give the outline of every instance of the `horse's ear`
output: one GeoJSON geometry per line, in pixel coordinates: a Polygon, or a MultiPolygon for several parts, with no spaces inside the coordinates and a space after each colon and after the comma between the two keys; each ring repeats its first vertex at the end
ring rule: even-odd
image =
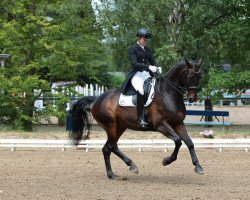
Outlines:
{"type": "Polygon", "coordinates": [[[192,68],[191,64],[190,63],[187,59],[185,59],[186,65],[187,63],[188,68],[192,68]]]}
{"type": "Polygon", "coordinates": [[[200,67],[203,61],[203,60],[204,59],[200,58],[197,64],[198,67],[200,67]]]}

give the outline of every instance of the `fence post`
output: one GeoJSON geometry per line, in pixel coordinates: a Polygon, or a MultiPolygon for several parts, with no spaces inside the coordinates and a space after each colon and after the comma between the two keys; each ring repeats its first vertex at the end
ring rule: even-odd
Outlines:
{"type": "Polygon", "coordinates": [[[86,144],[86,153],[90,152],[89,151],[89,144],[86,144]]]}
{"type": "Polygon", "coordinates": [[[84,87],[84,96],[88,96],[88,85],[87,83],[84,87]]]}
{"type": "Polygon", "coordinates": [[[142,144],[140,144],[139,151],[140,152],[142,152],[142,146],[141,148],[142,144]]]}
{"type": "Polygon", "coordinates": [[[164,152],[166,153],[168,149],[167,148],[167,144],[164,145],[165,149],[164,147],[164,152]]]}
{"type": "Polygon", "coordinates": [[[101,89],[101,93],[104,93],[104,86],[102,86],[101,89]]]}
{"type": "Polygon", "coordinates": [[[94,89],[92,84],[90,84],[90,96],[93,96],[94,91],[93,93],[93,91],[94,89]]]}
{"type": "Polygon", "coordinates": [[[11,151],[15,151],[16,149],[15,144],[13,142],[11,149],[11,151]]]}

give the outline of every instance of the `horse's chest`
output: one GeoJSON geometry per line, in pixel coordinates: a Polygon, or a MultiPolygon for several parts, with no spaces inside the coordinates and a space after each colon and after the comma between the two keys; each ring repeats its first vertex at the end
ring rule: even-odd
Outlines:
{"type": "Polygon", "coordinates": [[[181,104],[177,106],[177,109],[175,113],[175,117],[177,121],[183,121],[185,117],[185,106],[184,108],[181,104]]]}
{"type": "Polygon", "coordinates": [[[177,120],[179,121],[183,121],[185,117],[184,113],[181,111],[177,111],[176,116],[177,120]]]}

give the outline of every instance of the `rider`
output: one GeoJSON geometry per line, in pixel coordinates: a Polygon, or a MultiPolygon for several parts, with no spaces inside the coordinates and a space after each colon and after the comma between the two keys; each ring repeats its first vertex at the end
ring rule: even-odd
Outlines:
{"type": "Polygon", "coordinates": [[[148,124],[145,119],[145,110],[144,106],[145,102],[144,95],[144,82],[149,78],[153,77],[153,73],[157,73],[155,72],[161,73],[161,68],[156,62],[152,54],[150,48],[146,47],[151,36],[151,35],[148,29],[144,28],[139,28],[136,35],[137,37],[137,43],[133,45],[133,46],[129,48],[129,56],[132,67],[132,68],[121,88],[122,93],[124,94],[128,94],[129,92],[129,84],[131,83],[136,92],[137,96],[137,114],[139,119],[138,122],[140,127],[142,128],[146,128],[148,124]]]}

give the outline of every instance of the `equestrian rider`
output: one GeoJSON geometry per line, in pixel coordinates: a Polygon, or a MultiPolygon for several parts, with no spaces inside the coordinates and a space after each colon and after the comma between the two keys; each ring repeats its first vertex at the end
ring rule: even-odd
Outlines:
{"type": "Polygon", "coordinates": [[[148,79],[153,77],[155,72],[161,73],[162,69],[156,62],[152,54],[150,48],[146,47],[151,36],[150,32],[145,28],[140,28],[137,32],[136,37],[137,35],[137,43],[133,45],[133,46],[129,48],[129,57],[132,67],[132,69],[128,75],[125,81],[121,87],[121,90],[124,95],[131,95],[131,84],[133,85],[132,90],[135,89],[137,96],[137,114],[139,119],[137,124],[142,128],[147,128],[148,124],[145,119],[145,109],[144,105],[146,100],[144,97],[144,82],[148,79]]]}

